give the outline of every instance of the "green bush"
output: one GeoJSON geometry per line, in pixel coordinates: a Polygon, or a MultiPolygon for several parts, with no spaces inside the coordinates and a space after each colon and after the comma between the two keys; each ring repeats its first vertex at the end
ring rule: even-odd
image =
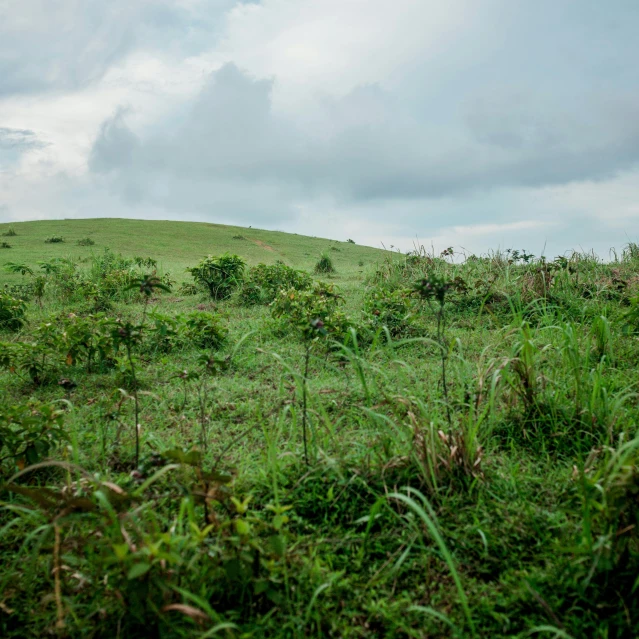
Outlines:
{"type": "Polygon", "coordinates": [[[5,284],[1,293],[25,302],[30,300],[34,293],[34,287],[30,284],[5,284]]]}
{"type": "Polygon", "coordinates": [[[186,283],[182,283],[177,292],[179,296],[180,295],[197,295],[199,291],[198,287],[194,284],[186,283]]]}
{"type": "Polygon", "coordinates": [[[180,337],[180,323],[178,318],[172,317],[156,312],[150,316],[150,325],[146,328],[148,346],[151,351],[170,352],[179,343],[180,337]]]}
{"type": "Polygon", "coordinates": [[[273,317],[296,329],[303,334],[315,320],[322,320],[323,328],[330,338],[342,341],[347,335],[349,328],[353,325],[350,319],[340,308],[345,301],[334,285],[318,282],[311,289],[299,291],[293,288],[280,290],[271,305],[273,317]]]}
{"type": "Polygon", "coordinates": [[[60,360],[59,353],[46,344],[38,342],[20,342],[14,343],[0,342],[0,367],[24,379],[26,374],[34,386],[41,386],[53,382],[60,369],[60,360]]]}
{"type": "Polygon", "coordinates": [[[314,270],[316,274],[327,274],[334,273],[335,271],[334,265],[331,257],[328,252],[324,251],[321,255],[319,259],[315,265],[314,270]]]}
{"type": "Polygon", "coordinates": [[[45,243],[63,243],[64,241],[63,237],[59,236],[51,236],[45,239],[45,243]]]}
{"type": "Polygon", "coordinates": [[[375,332],[385,326],[388,330],[392,337],[406,337],[414,332],[417,307],[417,302],[411,290],[407,289],[392,289],[380,285],[369,290],[364,303],[365,320],[370,328],[375,332]]]}
{"type": "Polygon", "coordinates": [[[227,338],[228,331],[221,323],[219,316],[213,313],[202,311],[192,311],[186,315],[178,317],[179,322],[184,326],[183,332],[187,340],[193,344],[201,348],[218,348],[224,344],[227,338]]]}
{"type": "MultiPolygon", "coordinates": [[[[250,498],[235,497],[230,475],[187,469],[200,461],[197,451],[172,450],[154,457],[156,465],[164,466],[168,461],[182,465],[174,482],[165,470],[166,481],[150,478],[143,486],[101,481],[88,473],[73,475],[65,488],[9,484],[6,489],[13,493],[10,504],[0,506],[3,517],[11,516],[13,529],[21,531],[15,538],[15,552],[3,559],[14,576],[10,588],[3,589],[4,607],[16,609],[7,619],[16,636],[43,636],[36,629],[40,623],[52,628],[61,618],[65,636],[124,637],[159,637],[232,636],[226,633],[219,635],[220,619],[226,619],[239,600],[252,611],[276,611],[286,600],[289,588],[300,590],[303,564],[289,539],[287,506],[267,504],[265,508],[250,508],[250,498]],[[57,549],[64,548],[64,562],[75,570],[58,570],[59,589],[73,605],[55,606],[52,568],[58,560],[57,549]],[[48,599],[48,605],[39,607],[37,616],[20,603],[48,599]],[[203,522],[200,504],[211,514],[203,522]],[[25,557],[34,558],[24,570],[25,557]],[[54,528],[59,545],[53,544],[54,528]]],[[[229,622],[221,627],[236,628],[229,622]]]]}
{"type": "MultiPolygon", "coordinates": [[[[26,464],[34,464],[44,458],[54,446],[67,439],[63,426],[63,411],[50,404],[45,404],[31,401],[26,404],[0,406],[0,460],[13,462],[13,466],[6,470],[10,473],[15,470],[15,465],[22,467],[26,464]]],[[[0,465],[0,477],[3,469],[0,465]]]]}
{"type": "Polygon", "coordinates": [[[84,237],[86,238],[79,239],[76,243],[80,246],[91,246],[95,245],[95,241],[89,237],[84,237]]]}
{"type": "Polygon", "coordinates": [[[246,263],[240,256],[226,253],[218,257],[209,256],[200,261],[196,266],[187,269],[191,274],[197,284],[206,290],[212,299],[218,300],[227,298],[242,282],[246,263]]]}
{"type": "Polygon", "coordinates": [[[287,289],[306,290],[312,286],[312,278],[308,273],[294,269],[281,262],[271,265],[259,264],[255,267],[251,268],[240,292],[240,299],[245,305],[268,304],[272,302],[280,289],[287,289]]]}
{"type": "Polygon", "coordinates": [[[18,331],[24,324],[26,307],[24,301],[7,293],[0,292],[0,330],[18,331]]]}
{"type": "Polygon", "coordinates": [[[1,234],[4,237],[13,237],[17,236],[17,233],[13,227],[9,227],[9,229],[1,234]]]}
{"type": "Polygon", "coordinates": [[[5,241],[4,241],[0,243],[0,248],[3,249],[8,249],[12,248],[12,245],[5,241]]]}

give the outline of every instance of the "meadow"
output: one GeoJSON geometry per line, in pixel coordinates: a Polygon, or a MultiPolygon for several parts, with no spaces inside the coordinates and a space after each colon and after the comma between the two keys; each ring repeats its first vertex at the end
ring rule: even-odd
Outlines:
{"type": "Polygon", "coordinates": [[[271,231],[207,224],[100,219],[0,224],[0,637],[478,637],[630,638],[639,636],[639,246],[631,242],[605,261],[584,252],[542,257],[519,250],[459,256],[450,249],[436,255],[420,247],[408,254],[271,231]]]}

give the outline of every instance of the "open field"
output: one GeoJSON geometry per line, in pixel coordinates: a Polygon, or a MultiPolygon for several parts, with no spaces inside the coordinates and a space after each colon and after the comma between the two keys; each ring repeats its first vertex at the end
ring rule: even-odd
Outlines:
{"type": "Polygon", "coordinates": [[[357,263],[362,260],[369,264],[383,258],[383,251],[353,244],[271,231],[204,223],[193,223],[120,219],[87,219],[83,220],[65,220],[0,224],[0,236],[12,227],[19,231],[19,236],[3,238],[13,249],[0,250],[0,283],[11,281],[18,282],[20,278],[1,270],[7,261],[24,261],[28,263],[59,257],[85,258],[93,253],[99,253],[106,247],[116,250],[126,256],[149,255],[158,261],[162,268],[170,271],[180,280],[185,278],[184,269],[202,257],[227,251],[239,253],[252,265],[261,262],[268,264],[281,260],[295,268],[312,269],[319,253],[333,246],[339,248],[332,256],[340,273],[351,273],[361,269],[357,263]],[[63,237],[64,243],[46,245],[43,240],[52,236],[63,237]],[[91,246],[78,246],[77,241],[87,237],[96,243],[91,246]]]}
{"type": "Polygon", "coordinates": [[[630,243],[611,264],[581,253],[543,261],[519,252],[470,257],[456,264],[450,255],[398,254],[352,244],[238,227],[125,220],[80,220],[12,224],[16,236],[0,237],[12,247],[0,250],[0,619],[1,637],[529,637],[639,637],[639,376],[639,247],[630,243]],[[216,285],[199,284],[185,269],[227,251],[245,259],[246,268],[216,265],[206,276],[216,285]],[[322,252],[333,262],[335,272],[313,273],[322,252]],[[44,243],[55,235],[65,242],[44,243]]]}

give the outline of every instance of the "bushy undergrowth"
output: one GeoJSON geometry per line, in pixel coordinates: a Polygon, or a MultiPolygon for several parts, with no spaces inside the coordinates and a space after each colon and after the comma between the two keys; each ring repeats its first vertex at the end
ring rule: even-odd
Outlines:
{"type": "Polygon", "coordinates": [[[333,284],[318,282],[311,289],[301,290],[296,288],[280,289],[271,305],[271,311],[273,318],[279,320],[282,326],[289,327],[301,334],[316,320],[320,320],[326,332],[331,338],[342,341],[348,333],[348,329],[352,326],[352,321],[341,309],[344,303],[344,298],[333,284]]]}
{"type": "Polygon", "coordinates": [[[295,289],[300,291],[310,289],[313,280],[309,274],[292,268],[281,262],[272,265],[259,264],[250,269],[244,282],[240,294],[240,299],[245,305],[271,304],[281,289],[295,289]]]}
{"type": "Polygon", "coordinates": [[[77,263],[67,259],[9,266],[24,279],[0,295],[0,399],[0,636],[243,637],[524,637],[537,635],[606,638],[639,636],[638,582],[639,564],[639,398],[637,389],[639,253],[631,244],[614,263],[604,263],[584,253],[543,260],[521,250],[460,259],[450,248],[436,256],[422,251],[391,255],[364,278],[356,271],[338,274],[340,288],[280,263],[247,269],[239,256],[208,257],[190,270],[195,282],[170,293],[174,282],[151,257],[128,258],[106,250],[77,263]]]}
{"type": "Polygon", "coordinates": [[[230,296],[232,292],[240,286],[243,280],[246,264],[242,257],[226,253],[218,257],[210,256],[200,261],[197,265],[188,269],[196,284],[208,292],[212,299],[221,300],[230,296]]]}
{"type": "Polygon", "coordinates": [[[17,297],[14,297],[7,293],[0,292],[0,330],[18,331],[24,323],[26,308],[23,300],[17,297]]]}

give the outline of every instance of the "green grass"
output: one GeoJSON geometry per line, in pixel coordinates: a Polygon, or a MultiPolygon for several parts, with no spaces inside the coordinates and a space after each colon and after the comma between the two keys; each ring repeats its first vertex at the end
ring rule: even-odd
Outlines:
{"type": "Polygon", "coordinates": [[[2,271],[6,262],[25,262],[33,264],[38,260],[47,260],[57,257],[85,258],[108,247],[127,256],[151,256],[158,261],[163,269],[171,272],[180,279],[185,279],[184,269],[209,254],[216,255],[227,251],[241,255],[251,265],[262,262],[270,265],[279,259],[296,268],[311,270],[323,251],[333,246],[341,250],[330,252],[337,271],[347,275],[363,270],[357,265],[361,259],[368,267],[383,259],[384,251],[350,243],[271,231],[206,223],[112,219],[86,219],[25,222],[0,225],[0,235],[12,228],[18,234],[9,241],[13,249],[0,253],[0,283],[17,282],[20,278],[2,271]],[[45,240],[52,236],[62,236],[65,242],[57,244],[45,244],[45,240]],[[96,242],[94,246],[78,246],[77,241],[88,237],[96,242]]]}
{"type": "MultiPolygon", "coordinates": [[[[631,244],[615,264],[576,254],[568,261],[520,263],[497,254],[456,264],[437,256],[401,256],[351,244],[262,231],[198,224],[109,220],[15,223],[16,234],[1,260],[26,263],[39,273],[38,260],[71,255],[76,270],[42,275],[44,295],[28,299],[23,329],[0,334],[0,481],[11,482],[0,489],[0,636],[139,637],[598,637],[639,637],[639,524],[637,502],[639,482],[637,363],[639,359],[639,254],[631,244]],[[328,249],[337,271],[328,282],[338,287],[344,302],[316,300],[311,317],[322,313],[323,327],[311,327],[299,305],[313,295],[290,290],[275,302],[284,317],[275,320],[268,305],[245,306],[239,290],[223,301],[172,291],[123,291],[127,279],[89,280],[104,246],[129,256],[152,256],[180,282],[191,279],[183,270],[207,254],[238,253],[251,265],[278,260],[311,273],[321,252],[328,249]],[[124,345],[113,360],[86,366],[82,326],[107,341],[141,333],[129,356],[124,345]],[[196,345],[201,336],[185,322],[209,311],[229,334],[217,350],[196,345]],[[46,443],[38,428],[48,423],[49,447],[24,451],[27,439],[15,440],[17,431],[46,443]],[[140,464],[135,465],[135,406],[139,411],[140,464]],[[172,320],[180,333],[170,350],[165,339],[172,320]],[[345,321],[357,329],[357,345],[342,330],[345,321]],[[92,297],[112,304],[95,316],[92,297]],[[304,453],[303,422],[308,425],[308,465],[304,453]],[[43,244],[53,234],[65,237],[64,244],[43,244]],[[95,239],[95,247],[76,246],[83,237],[95,239]],[[424,300],[410,292],[420,280],[424,300]],[[447,394],[443,392],[442,365],[446,367],[447,394]],[[443,311],[436,298],[444,290],[443,311]]],[[[0,272],[0,283],[33,282],[33,277],[0,272]]]]}

